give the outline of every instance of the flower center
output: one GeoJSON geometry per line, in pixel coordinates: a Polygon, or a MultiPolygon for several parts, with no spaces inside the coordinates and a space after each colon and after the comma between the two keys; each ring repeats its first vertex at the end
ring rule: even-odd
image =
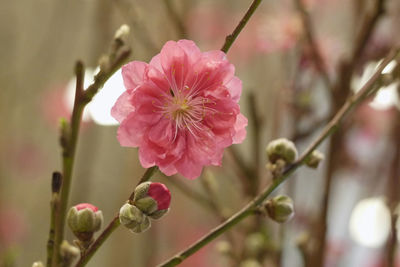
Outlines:
{"type": "Polygon", "coordinates": [[[215,114],[216,110],[207,106],[206,104],[214,103],[207,98],[191,93],[189,86],[184,86],[184,91],[180,90],[176,90],[170,89],[170,94],[163,95],[164,102],[162,106],[155,106],[159,110],[156,112],[161,112],[165,117],[170,119],[174,121],[175,125],[175,138],[179,130],[183,130],[187,129],[192,135],[197,136],[198,131],[204,131],[206,128],[202,123],[207,111],[215,114]]]}

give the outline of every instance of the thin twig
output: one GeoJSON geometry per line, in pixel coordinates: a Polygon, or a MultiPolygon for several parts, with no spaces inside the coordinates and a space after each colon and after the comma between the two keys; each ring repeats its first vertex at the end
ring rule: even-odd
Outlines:
{"type": "Polygon", "coordinates": [[[93,84],[88,87],[85,92],[83,85],[84,83],[84,67],[82,62],[78,61],[75,66],[76,82],[76,88],[74,105],[71,117],[70,123],[63,121],[61,129],[61,140],[63,164],[63,170],[62,174],[63,180],[60,193],[59,205],[57,205],[54,229],[54,247],[51,261],[53,266],[57,266],[60,261],[60,246],[64,236],[65,221],[73,170],[75,159],[75,155],[81,120],[84,108],[90,102],[94,96],[115,71],[119,69],[128,57],[130,53],[130,49],[125,46],[123,40],[116,38],[113,43],[110,54],[106,56],[108,62],[102,66],[100,72],[95,76],[93,84]]]}
{"type": "Polygon", "coordinates": [[[70,124],[67,125],[70,127],[62,127],[61,138],[64,142],[61,144],[63,149],[62,158],[63,156],[63,180],[60,195],[59,205],[57,205],[57,211],[54,230],[55,232],[54,241],[55,239],[52,261],[52,266],[57,266],[60,255],[59,250],[64,234],[65,220],[71,182],[72,172],[74,164],[76,147],[82,114],[85,106],[82,102],[84,75],[85,70],[82,62],[78,61],[75,66],[76,82],[76,88],[74,105],[70,124]]]}
{"type": "Polygon", "coordinates": [[[368,95],[374,89],[373,85],[378,81],[385,66],[400,52],[396,49],[391,51],[378,68],[376,72],[357,94],[351,97],[342,107],[330,122],[325,127],[317,138],[309,146],[302,154],[297,161],[286,169],[281,176],[272,181],[270,185],[265,188],[262,192],[243,208],[232,216],[225,222],[215,228],[206,235],[198,240],[186,249],[169,259],[159,266],[164,267],[176,266],[203,247],[241,221],[255,212],[256,208],[280,185],[298,168],[303,164],[306,159],[323,141],[339,128],[339,126],[343,119],[348,113],[354,107],[368,95]]]}
{"type": "Polygon", "coordinates": [[[221,49],[223,52],[227,53],[231,46],[238,36],[249,20],[261,2],[263,0],[253,0],[252,4],[251,5],[237,26],[232,33],[226,37],[225,42],[221,49]]]}
{"type": "Polygon", "coordinates": [[[59,193],[62,183],[62,177],[61,173],[57,172],[53,172],[52,179],[52,187],[51,185],[52,193],[52,197],[50,205],[50,225],[49,236],[47,244],[47,262],[46,266],[49,267],[52,265],[52,261],[54,252],[55,236],[55,229],[56,217],[59,204],[59,193]]]}

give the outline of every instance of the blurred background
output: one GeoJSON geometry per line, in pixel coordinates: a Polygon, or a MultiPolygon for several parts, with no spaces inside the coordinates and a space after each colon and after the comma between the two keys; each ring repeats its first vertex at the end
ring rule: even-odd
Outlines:
{"type": "MultiPolygon", "coordinates": [[[[189,245],[243,206],[272,179],[266,169],[265,145],[274,138],[285,137],[294,141],[301,153],[350,94],[360,88],[373,73],[377,63],[399,40],[400,2],[396,0],[336,0],[272,1],[264,0],[228,53],[228,59],[236,65],[236,75],[244,82],[240,108],[249,119],[248,134],[245,142],[226,152],[222,167],[206,168],[200,178],[191,181],[179,176],[168,178],[159,173],[152,179],[166,184],[172,192],[171,210],[168,215],[153,223],[151,229],[139,236],[120,226],[87,266],[154,266],[189,245]]],[[[226,36],[234,29],[252,1],[248,0],[198,0],[174,1],[106,0],[36,1],[20,0],[0,2],[0,121],[4,122],[0,129],[0,266],[30,266],[36,260],[45,260],[49,223],[51,172],[61,169],[61,149],[59,145],[59,118],[70,116],[73,98],[73,66],[77,59],[83,60],[87,68],[94,70],[101,55],[107,52],[117,29],[124,23],[130,26],[129,44],[132,49],[131,60],[149,61],[168,40],[190,39],[195,41],[202,51],[220,49],[226,36]]],[[[296,215],[290,222],[281,225],[259,216],[246,220],[187,260],[180,266],[322,266],[320,258],[324,258],[324,266],[400,266],[388,263],[389,258],[399,259],[396,247],[396,208],[400,198],[400,124],[398,89],[397,83],[391,83],[356,109],[346,120],[334,138],[323,143],[320,149],[326,157],[317,170],[301,168],[278,191],[294,199],[296,215]]],[[[111,220],[132,191],[144,171],[139,163],[136,149],[120,147],[116,137],[117,124],[109,117],[110,107],[123,89],[120,76],[117,72],[87,110],[79,137],[70,204],[89,202],[103,210],[106,225],[111,220]]],[[[73,241],[73,235],[67,229],[67,239],[73,241]]],[[[92,79],[88,69],[86,81],[92,79]]]]}

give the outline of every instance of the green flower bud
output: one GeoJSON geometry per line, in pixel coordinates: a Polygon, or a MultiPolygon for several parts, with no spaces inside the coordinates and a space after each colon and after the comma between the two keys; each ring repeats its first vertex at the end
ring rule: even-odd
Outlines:
{"type": "Polygon", "coordinates": [[[97,231],[101,228],[103,221],[103,216],[101,211],[96,207],[90,204],[86,203],[81,203],[70,208],[70,209],[67,215],[67,221],[68,225],[77,238],[81,241],[87,242],[92,239],[93,233],[97,231]]]}
{"type": "Polygon", "coordinates": [[[290,197],[281,195],[268,200],[265,205],[266,210],[270,218],[279,223],[283,223],[286,222],[291,219],[294,215],[294,208],[292,199],[290,197]]]}
{"type": "Polygon", "coordinates": [[[149,197],[145,197],[140,199],[139,199],[134,202],[135,206],[147,214],[152,214],[152,213],[157,211],[157,203],[153,198],[149,197]]]}
{"type": "Polygon", "coordinates": [[[321,161],[324,159],[324,155],[320,152],[318,150],[314,150],[307,158],[305,162],[308,167],[316,169],[321,161]]]}
{"type": "Polygon", "coordinates": [[[121,224],[123,225],[135,233],[140,233],[146,231],[150,226],[150,221],[148,217],[139,209],[135,206],[128,203],[127,203],[122,206],[120,210],[119,217],[121,224]]]}
{"type": "Polygon", "coordinates": [[[266,151],[269,162],[274,163],[279,159],[283,160],[286,164],[292,163],[296,160],[297,156],[298,155],[297,150],[293,142],[285,138],[280,138],[270,142],[267,146],[266,151]]]}

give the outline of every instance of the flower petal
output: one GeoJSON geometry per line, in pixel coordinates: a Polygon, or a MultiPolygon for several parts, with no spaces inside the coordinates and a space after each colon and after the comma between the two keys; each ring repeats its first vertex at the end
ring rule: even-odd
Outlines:
{"type": "Polygon", "coordinates": [[[148,64],[140,61],[132,61],[122,67],[122,74],[125,86],[128,91],[133,90],[138,86],[142,84],[144,80],[144,75],[146,68],[148,64]]]}
{"type": "Polygon", "coordinates": [[[111,110],[111,114],[117,121],[121,123],[129,114],[130,113],[134,111],[134,107],[131,102],[131,96],[126,90],[117,100],[111,110]]]}

